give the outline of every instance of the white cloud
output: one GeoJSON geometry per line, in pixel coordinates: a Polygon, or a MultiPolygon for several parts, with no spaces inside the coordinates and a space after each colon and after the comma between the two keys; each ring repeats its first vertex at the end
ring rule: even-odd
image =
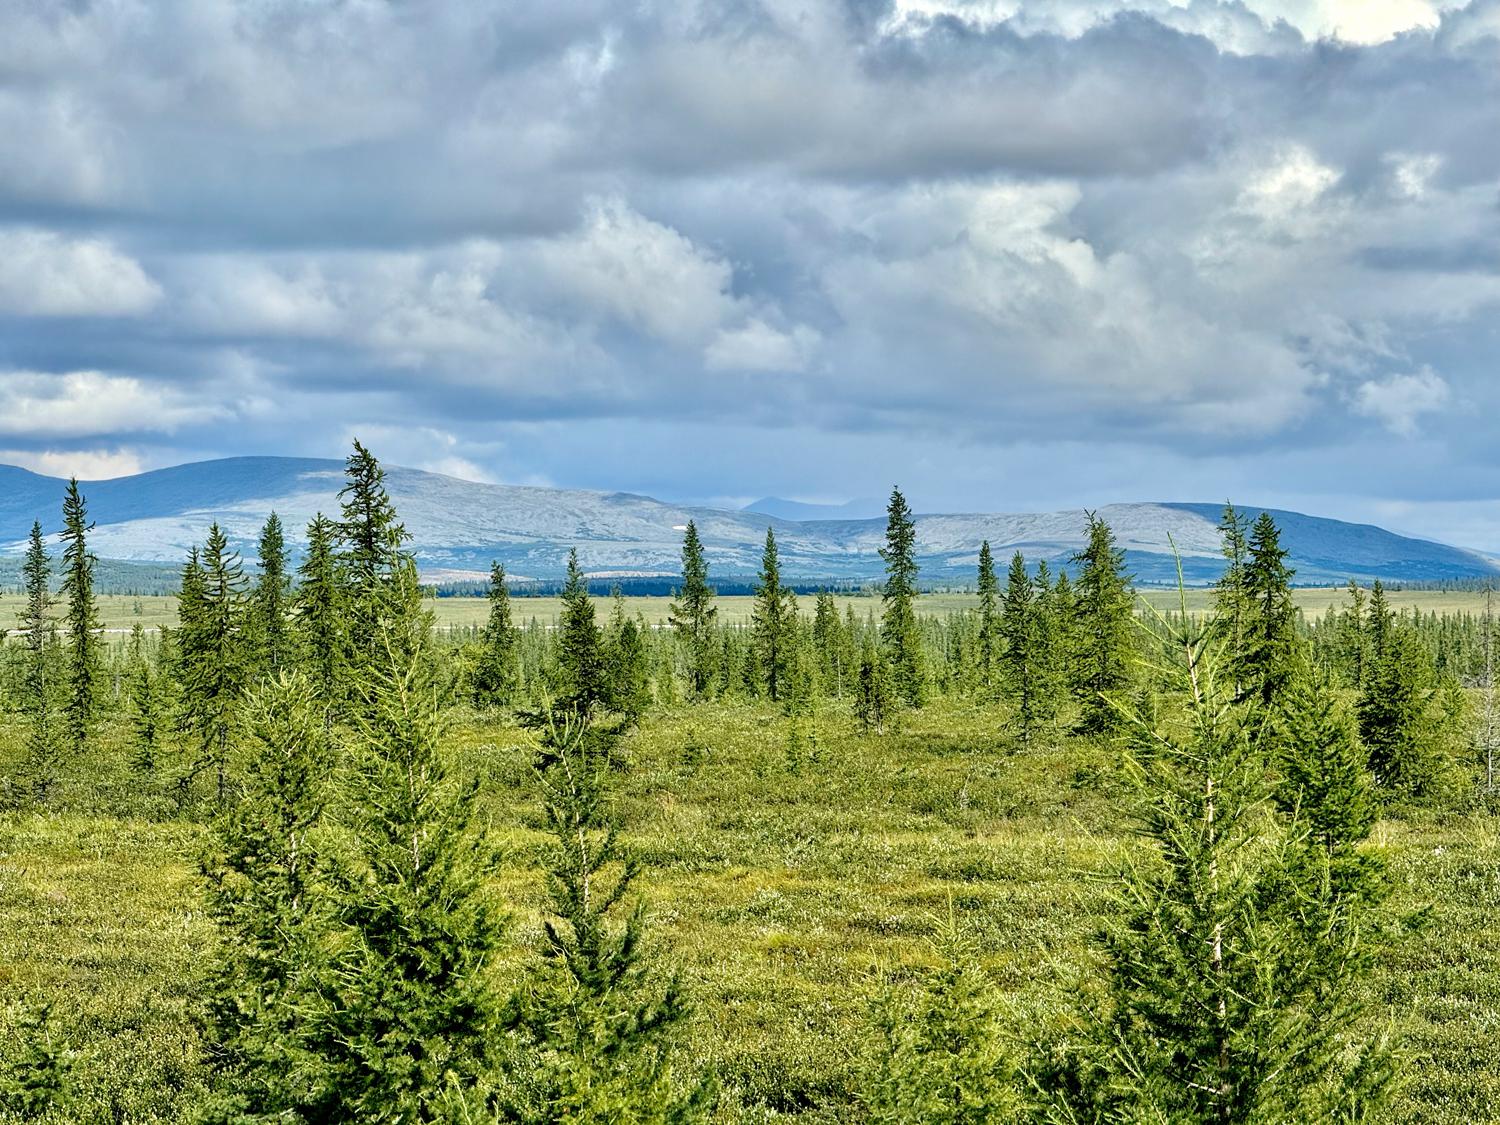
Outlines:
{"type": "Polygon", "coordinates": [[[18,371],[0,372],[0,434],[73,437],[132,432],[170,433],[185,425],[206,423],[226,418],[228,411],[220,405],[193,402],[176,389],[150,384],[136,377],[113,375],[97,371],[80,371],[58,374],[18,371]]]}
{"type": "Polygon", "coordinates": [[[30,316],[136,316],[150,311],[162,299],[162,291],[133,258],[121,252],[107,240],[93,238],[75,239],[37,228],[0,228],[0,311],[30,316]]]}
{"type": "Polygon", "coordinates": [[[617,198],[594,201],[578,231],[565,236],[534,242],[525,255],[540,274],[534,279],[573,303],[584,317],[606,316],[636,327],[665,342],[687,345],[703,340],[733,312],[734,302],[728,292],[732,276],[729,264],[702,249],[673,228],[646,218],[617,198]]]}
{"type": "Polygon", "coordinates": [[[1359,414],[1376,419],[1394,434],[1407,437],[1415,436],[1420,416],[1442,410],[1450,401],[1451,391],[1446,381],[1428,367],[1413,374],[1395,374],[1379,380],[1368,380],[1358,385],[1353,396],[1354,409],[1359,414]]]}
{"type": "Polygon", "coordinates": [[[721,331],[705,349],[704,360],[709,370],[726,370],[784,372],[800,372],[805,371],[820,340],[818,332],[800,324],[788,332],[784,332],[757,318],[751,318],[742,326],[721,331]]]}
{"type": "Polygon", "coordinates": [[[46,450],[0,450],[0,463],[19,466],[44,475],[62,478],[76,477],[82,480],[102,480],[139,474],[147,467],[139,453],[125,448],[112,449],[46,450]]]}

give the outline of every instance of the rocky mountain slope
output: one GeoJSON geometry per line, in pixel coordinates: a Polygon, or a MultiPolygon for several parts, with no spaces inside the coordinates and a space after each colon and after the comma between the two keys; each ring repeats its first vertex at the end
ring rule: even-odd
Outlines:
{"type": "MultiPolygon", "coordinates": [[[[425,574],[451,576],[486,572],[491,559],[500,559],[514,575],[546,579],[561,575],[568,550],[575,547],[586,570],[601,575],[662,574],[678,570],[682,527],[695,519],[716,575],[750,575],[756,570],[767,526],[774,526],[788,577],[856,581],[879,576],[883,519],[789,520],[751,510],[731,511],[679,505],[631,494],[484,484],[394,466],[388,470],[388,484],[425,574]]],[[[336,513],[343,463],[331,460],[248,456],[203,462],[82,485],[96,526],[91,542],[101,558],[178,562],[216,519],[240,551],[253,558],[257,531],[270,510],[279,512],[294,549],[305,541],[304,528],[315,512],[336,513]]],[[[1475,551],[1395,535],[1376,527],[1277,511],[1299,582],[1333,582],[1347,579],[1434,580],[1500,573],[1497,562],[1475,551]]],[[[1002,569],[1013,550],[1058,566],[1083,543],[1083,511],[1009,514],[926,514],[918,517],[918,543],[924,579],[971,581],[981,540],[989,539],[1002,569]]],[[[1209,581],[1219,572],[1218,504],[1136,503],[1102,508],[1140,581],[1169,581],[1174,572],[1168,538],[1177,544],[1189,581],[1209,581]]],[[[0,465],[0,541],[6,553],[19,554],[34,518],[50,533],[58,528],[63,481],[0,465]]]]}

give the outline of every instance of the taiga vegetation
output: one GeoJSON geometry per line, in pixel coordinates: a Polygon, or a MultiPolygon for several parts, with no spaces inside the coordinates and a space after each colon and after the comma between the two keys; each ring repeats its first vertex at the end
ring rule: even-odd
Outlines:
{"type": "Polygon", "coordinates": [[[26,556],[24,606],[1,662],[0,1118],[62,1122],[1098,1123],[1478,1122],[1500,1120],[1500,1079],[1489,1042],[1500,1011],[1500,839],[1492,762],[1493,615],[1397,612],[1379,582],[1315,617],[1298,610],[1276,521],[1224,512],[1225,571],[1208,604],[1140,600],[1108,523],[1090,513],[1086,545],[1065,569],[979,550],[972,608],[924,610],[910,506],[892,490],[879,601],[793,593],[768,529],[749,621],[727,619],[694,524],[684,532],[681,579],[659,624],[619,597],[602,604],[574,556],[556,618],[539,619],[493,566],[482,621],[437,629],[378,460],[356,442],[339,511],[315,519],[297,559],[272,514],[255,560],[240,560],[215,524],[183,564],[175,622],[112,637],[101,625],[85,495],[70,484],[59,553],[34,529],[26,556]]]}

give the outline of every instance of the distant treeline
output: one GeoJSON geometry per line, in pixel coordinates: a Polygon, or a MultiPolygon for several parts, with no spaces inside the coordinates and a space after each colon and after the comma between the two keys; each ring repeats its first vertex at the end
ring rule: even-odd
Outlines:
{"type": "MultiPolygon", "coordinates": [[[[681,576],[598,578],[585,579],[588,591],[593,596],[608,596],[617,590],[625,596],[652,597],[676,597],[682,584],[681,576]]],[[[879,586],[873,583],[831,578],[790,579],[787,588],[798,594],[815,594],[824,590],[840,594],[879,594],[879,586]]],[[[543,597],[560,596],[569,589],[569,579],[562,578],[547,580],[508,580],[507,585],[512,597],[543,597]]],[[[440,598],[461,597],[489,597],[491,587],[488,580],[469,580],[427,584],[423,589],[440,598]]],[[[758,591],[759,577],[751,575],[740,577],[716,577],[714,591],[723,596],[752,596],[758,591]]]]}

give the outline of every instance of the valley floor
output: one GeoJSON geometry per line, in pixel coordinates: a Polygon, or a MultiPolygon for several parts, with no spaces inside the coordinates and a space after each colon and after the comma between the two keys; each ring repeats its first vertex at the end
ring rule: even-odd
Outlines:
{"type": "MultiPolygon", "coordinates": [[[[648,864],[642,882],[659,950],[681,965],[695,1001],[692,1052],[722,1077],[724,1121],[856,1121],[851,1098],[870,1003],[884,982],[930,960],[929,938],[952,904],[1024,1030],[1062,1018],[1111,893],[1114,870],[1131,841],[1109,749],[1065,738],[1022,747],[1004,733],[1002,712],[950,701],[908,718],[900,732],[864,737],[836,704],[818,715],[816,746],[790,756],[780,712],[751,704],[712,705],[654,713],[631,739],[623,793],[630,843],[648,864]]],[[[193,1017],[214,939],[196,887],[202,828],[177,816],[166,796],[141,795],[119,747],[105,747],[48,809],[0,819],[0,992],[7,1006],[51,1001],[78,1056],[79,1093],[102,1121],[183,1121],[205,1078],[193,1017]]],[[[1431,911],[1425,929],[1405,935],[1382,961],[1374,985],[1378,1007],[1409,1054],[1396,1121],[1427,1125],[1500,1122],[1500,821],[1477,814],[1382,821],[1375,834],[1398,875],[1403,906],[1431,911]]],[[[516,959],[539,937],[541,833],[527,765],[526,732],[468,715],[451,732],[454,742],[486,781],[482,818],[505,859],[495,893],[511,906],[516,959]]],[[[20,754],[20,732],[7,730],[0,768],[20,754]]]]}

